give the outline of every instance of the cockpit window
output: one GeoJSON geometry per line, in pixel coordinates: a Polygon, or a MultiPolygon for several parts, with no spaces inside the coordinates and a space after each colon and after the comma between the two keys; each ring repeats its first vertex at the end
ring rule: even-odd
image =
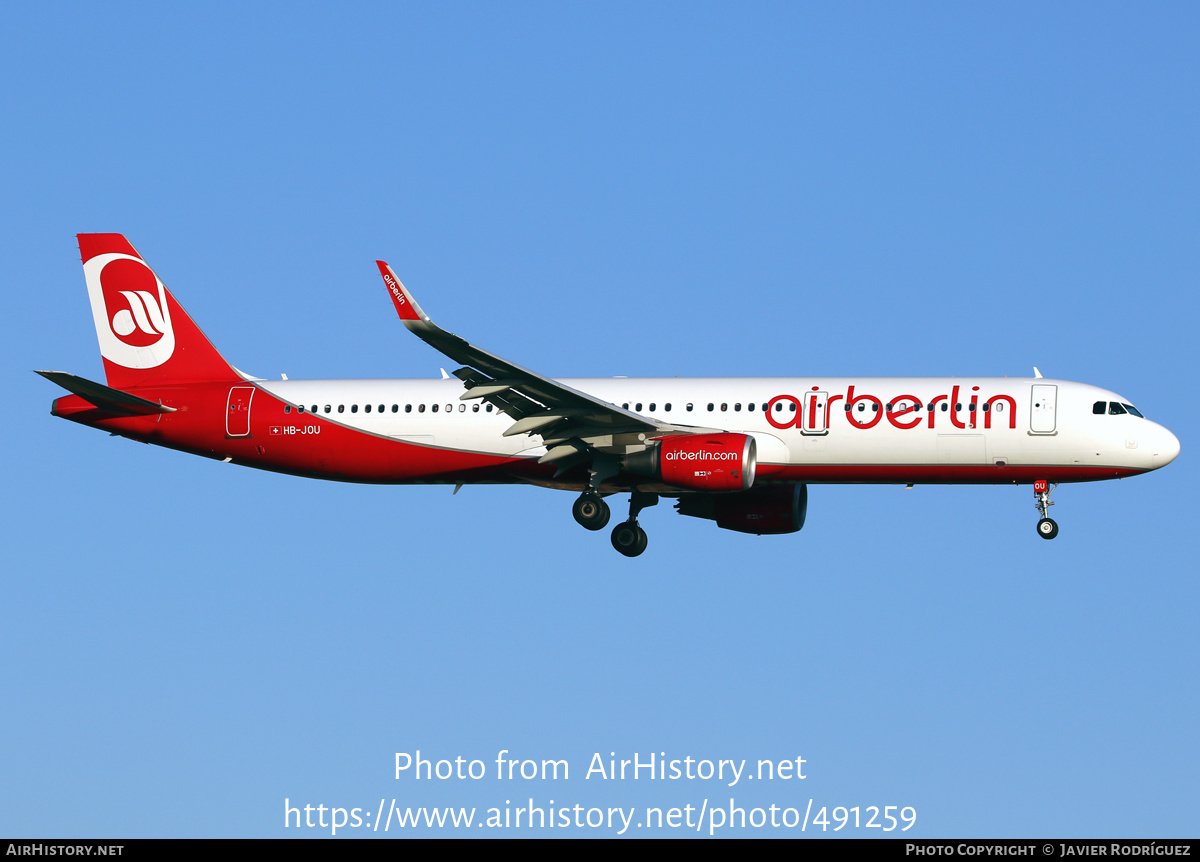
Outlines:
{"type": "Polygon", "coordinates": [[[1117,402],[1109,402],[1109,415],[1122,415],[1127,412],[1121,404],[1117,402]]]}
{"type": "Polygon", "coordinates": [[[1098,401],[1093,403],[1093,414],[1098,415],[1104,415],[1107,411],[1107,402],[1103,401],[1098,401]]]}
{"type": "Polygon", "coordinates": [[[1131,414],[1139,418],[1144,418],[1143,414],[1142,414],[1133,406],[1129,404],[1122,403],[1122,406],[1131,414]]]}

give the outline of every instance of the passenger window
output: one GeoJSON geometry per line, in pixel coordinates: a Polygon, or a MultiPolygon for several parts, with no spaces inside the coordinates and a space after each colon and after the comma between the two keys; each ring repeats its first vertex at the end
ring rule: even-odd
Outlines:
{"type": "Polygon", "coordinates": [[[629,409],[630,405],[628,402],[626,402],[622,404],[622,409],[627,410],[629,409]]]}
{"type": "Polygon", "coordinates": [[[466,404],[462,402],[459,406],[459,412],[465,412],[466,408],[466,404]]]}
{"type": "Polygon", "coordinates": [[[324,412],[328,415],[331,411],[331,405],[325,405],[324,412]]]}
{"type": "Polygon", "coordinates": [[[302,414],[306,411],[303,405],[298,405],[297,410],[298,414],[302,414]]]}
{"type": "Polygon", "coordinates": [[[397,404],[393,404],[392,407],[392,411],[393,413],[397,413],[399,409],[399,405],[397,404]]]}
{"type": "Polygon", "coordinates": [[[1092,411],[1094,415],[1103,415],[1106,413],[1107,405],[1105,401],[1094,402],[1092,411]]]}
{"type": "Polygon", "coordinates": [[[291,406],[289,405],[285,405],[285,409],[284,410],[285,414],[290,414],[291,412],[291,406]]]}
{"type": "Polygon", "coordinates": [[[990,409],[990,404],[985,402],[982,407],[982,408],[984,412],[988,412],[990,409]]]}
{"type": "Polygon", "coordinates": [[[635,404],[635,411],[640,412],[642,411],[642,404],[643,403],[639,402],[635,404]]]}
{"type": "Polygon", "coordinates": [[[431,412],[435,412],[434,413],[438,412],[439,406],[438,404],[432,404],[431,407],[431,412]]]}
{"type": "Polygon", "coordinates": [[[736,412],[740,412],[742,408],[742,404],[739,402],[734,404],[734,411],[736,412]]]}
{"type": "Polygon", "coordinates": [[[1126,412],[1122,405],[1116,402],[1111,402],[1109,405],[1109,415],[1124,415],[1126,412]]]}
{"type": "Polygon", "coordinates": [[[686,411],[691,412],[693,409],[693,404],[689,402],[686,406],[686,411]]]}
{"type": "Polygon", "coordinates": [[[669,402],[664,405],[664,408],[666,412],[670,412],[671,410],[671,405],[669,402]]]}
{"type": "Polygon", "coordinates": [[[995,406],[996,412],[1003,412],[1004,408],[1004,402],[998,402],[995,406]]]}
{"type": "Polygon", "coordinates": [[[370,404],[366,404],[368,405],[364,405],[364,412],[369,413],[370,413],[372,408],[370,404]]]}
{"type": "Polygon", "coordinates": [[[943,412],[947,412],[948,410],[948,403],[946,402],[942,402],[941,407],[941,411],[943,412]]]}
{"type": "Polygon", "coordinates": [[[412,411],[412,405],[410,404],[406,404],[405,407],[405,412],[407,413],[411,413],[412,411]]]}
{"type": "Polygon", "coordinates": [[[358,411],[358,406],[359,405],[355,404],[351,406],[351,413],[357,413],[358,411]]]}
{"type": "Polygon", "coordinates": [[[714,404],[710,402],[707,406],[707,410],[711,413],[714,409],[714,404]]]}
{"type": "Polygon", "coordinates": [[[488,412],[492,412],[493,410],[493,405],[489,403],[486,408],[487,413],[488,412]]]}
{"type": "Polygon", "coordinates": [[[418,407],[418,412],[420,413],[424,413],[426,409],[426,405],[422,404],[421,403],[418,407]]]}
{"type": "MultiPolygon", "coordinates": [[[[879,403],[872,403],[872,412],[878,412],[879,408],[879,403]]],[[[792,409],[794,413],[795,408],[795,404],[792,404],[792,409]]]]}
{"type": "Polygon", "coordinates": [[[649,412],[656,412],[656,404],[652,402],[649,406],[649,412]]]}
{"type": "Polygon", "coordinates": [[[480,408],[480,406],[478,402],[476,402],[472,407],[472,412],[479,412],[480,408]]]}
{"type": "Polygon", "coordinates": [[[974,403],[970,403],[968,407],[969,412],[973,412],[976,410],[976,406],[978,406],[974,403]]]}
{"type": "Polygon", "coordinates": [[[345,411],[345,405],[339,404],[338,407],[338,412],[340,413],[344,413],[345,411]]]}
{"type": "Polygon", "coordinates": [[[723,412],[727,412],[728,408],[728,404],[726,403],[722,403],[719,409],[723,412]]]}

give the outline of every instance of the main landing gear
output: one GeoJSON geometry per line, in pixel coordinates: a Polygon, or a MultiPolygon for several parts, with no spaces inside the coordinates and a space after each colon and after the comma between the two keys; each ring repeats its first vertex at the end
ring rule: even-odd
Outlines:
{"type": "Polygon", "coordinates": [[[575,520],[586,529],[594,531],[602,530],[610,520],[610,509],[599,494],[600,485],[606,479],[617,474],[619,468],[616,459],[608,455],[595,458],[589,471],[589,479],[584,491],[574,504],[572,510],[575,520]]]}
{"type": "Polygon", "coordinates": [[[1049,499],[1052,489],[1047,480],[1036,480],[1034,486],[1036,501],[1035,505],[1041,516],[1036,527],[1038,535],[1047,540],[1053,539],[1059,534],[1059,528],[1056,522],[1048,516],[1048,509],[1055,503],[1049,499]]]}
{"type": "Polygon", "coordinates": [[[615,550],[628,557],[636,557],[645,551],[648,543],[647,534],[637,521],[637,515],[643,509],[657,504],[659,499],[658,494],[634,490],[631,494],[629,519],[615,526],[611,535],[611,541],[615,550]]]}
{"type": "Polygon", "coordinates": [[[610,520],[610,509],[606,502],[597,493],[585,492],[574,502],[572,513],[577,523],[589,530],[596,531],[602,530],[610,520]]]}
{"type": "MultiPolygon", "coordinates": [[[[648,540],[645,530],[638,524],[637,516],[643,509],[658,504],[659,494],[634,490],[631,494],[628,520],[619,523],[611,532],[611,543],[618,552],[628,557],[638,556],[646,550],[648,540]]],[[[575,502],[572,509],[574,518],[581,526],[593,531],[602,530],[610,520],[610,508],[595,490],[588,489],[583,492],[575,502]]]]}

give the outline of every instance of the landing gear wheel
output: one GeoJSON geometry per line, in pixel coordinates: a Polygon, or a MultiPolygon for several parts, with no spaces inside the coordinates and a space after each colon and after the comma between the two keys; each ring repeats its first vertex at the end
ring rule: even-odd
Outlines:
{"type": "Polygon", "coordinates": [[[1059,528],[1056,522],[1052,519],[1046,517],[1038,521],[1036,529],[1039,535],[1043,538],[1048,540],[1053,539],[1058,535],[1059,528]]]}
{"type": "Polygon", "coordinates": [[[619,552],[628,557],[635,557],[644,552],[648,544],[648,539],[644,530],[635,522],[626,521],[617,525],[612,532],[611,541],[614,548],[619,552]]]}
{"type": "Polygon", "coordinates": [[[572,513],[577,523],[589,530],[596,531],[602,530],[610,520],[610,508],[597,494],[589,493],[584,493],[577,499],[573,505],[572,513]]]}

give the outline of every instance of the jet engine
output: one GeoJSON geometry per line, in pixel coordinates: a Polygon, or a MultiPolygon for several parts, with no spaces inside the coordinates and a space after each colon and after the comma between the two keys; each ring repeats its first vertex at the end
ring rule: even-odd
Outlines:
{"type": "Polygon", "coordinates": [[[806,517],[807,499],[807,485],[800,484],[764,486],[738,493],[726,494],[692,494],[681,496],[676,505],[677,510],[684,515],[714,520],[719,528],[760,535],[793,533],[802,529],[806,517]]]}
{"type": "Polygon", "coordinates": [[[753,485],[756,467],[756,446],[753,436],[737,433],[717,433],[673,436],[662,438],[643,451],[631,454],[624,458],[623,465],[626,471],[635,475],[646,476],[677,488],[696,491],[719,492],[745,492],[753,485]]]}

